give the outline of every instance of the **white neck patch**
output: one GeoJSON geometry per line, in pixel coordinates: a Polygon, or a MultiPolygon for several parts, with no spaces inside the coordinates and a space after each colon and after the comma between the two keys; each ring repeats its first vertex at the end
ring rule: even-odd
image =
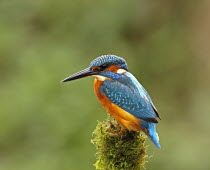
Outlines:
{"type": "Polygon", "coordinates": [[[119,69],[118,68],[117,73],[122,74],[126,72],[127,72],[127,71],[123,69],[119,69]]]}

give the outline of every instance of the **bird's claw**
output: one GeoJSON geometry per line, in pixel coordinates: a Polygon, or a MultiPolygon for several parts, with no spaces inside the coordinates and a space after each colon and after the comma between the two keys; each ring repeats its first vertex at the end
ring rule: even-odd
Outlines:
{"type": "Polygon", "coordinates": [[[126,130],[124,129],[120,129],[122,130],[118,133],[113,132],[115,133],[109,133],[109,135],[116,136],[122,136],[124,131],[126,130]]]}

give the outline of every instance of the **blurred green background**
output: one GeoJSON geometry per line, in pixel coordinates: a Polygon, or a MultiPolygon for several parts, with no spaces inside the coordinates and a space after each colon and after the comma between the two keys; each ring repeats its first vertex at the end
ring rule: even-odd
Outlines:
{"type": "Polygon", "coordinates": [[[93,1],[83,0],[71,1],[63,0],[0,0],[0,94],[1,98],[0,105],[0,170],[7,170],[91,170],[95,168],[91,165],[95,162],[95,148],[90,142],[91,136],[98,120],[105,120],[106,112],[102,108],[96,98],[92,86],[93,78],[87,78],[69,83],[60,84],[60,80],[88,66],[91,61],[99,55],[108,54],[116,54],[126,59],[130,71],[135,75],[148,91],[160,113],[162,119],[158,125],[158,129],[162,150],[156,149],[148,139],[147,144],[151,145],[147,151],[152,155],[146,169],[175,170],[188,169],[193,170],[202,169],[210,169],[210,135],[209,131],[210,127],[210,75],[210,1],[206,0],[194,1],[188,0],[184,1],[178,0],[140,0],[128,1],[122,0],[93,1]]]}

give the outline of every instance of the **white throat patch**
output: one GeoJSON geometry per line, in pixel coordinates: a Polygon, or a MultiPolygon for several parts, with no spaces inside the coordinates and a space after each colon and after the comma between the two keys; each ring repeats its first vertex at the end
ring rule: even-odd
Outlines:
{"type": "Polygon", "coordinates": [[[93,78],[94,76],[97,80],[104,81],[109,78],[99,75],[93,75],[93,78]]]}

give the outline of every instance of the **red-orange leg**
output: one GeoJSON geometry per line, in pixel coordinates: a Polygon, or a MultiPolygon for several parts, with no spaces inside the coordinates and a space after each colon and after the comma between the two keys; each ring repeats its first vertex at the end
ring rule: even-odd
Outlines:
{"type": "Polygon", "coordinates": [[[109,133],[109,135],[122,136],[122,135],[125,130],[126,129],[120,129],[122,130],[118,133],[109,133]]]}

